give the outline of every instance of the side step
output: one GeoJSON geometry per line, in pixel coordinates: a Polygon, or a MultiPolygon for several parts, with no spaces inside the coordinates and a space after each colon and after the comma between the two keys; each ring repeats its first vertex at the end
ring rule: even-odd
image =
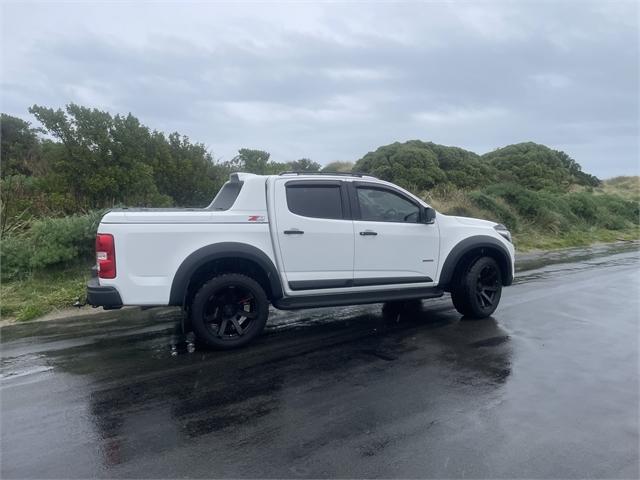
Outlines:
{"type": "Polygon", "coordinates": [[[380,290],[364,292],[358,292],[339,294],[317,295],[286,297],[276,300],[273,303],[276,308],[284,310],[289,310],[326,307],[343,306],[363,304],[379,303],[395,301],[436,298],[441,297],[445,291],[437,287],[422,287],[420,288],[386,290],[380,290]]]}

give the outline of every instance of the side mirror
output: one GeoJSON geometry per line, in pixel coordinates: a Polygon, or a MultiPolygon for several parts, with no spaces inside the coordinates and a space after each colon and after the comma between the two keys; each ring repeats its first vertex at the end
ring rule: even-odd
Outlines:
{"type": "Polygon", "coordinates": [[[436,212],[433,208],[429,207],[425,207],[423,210],[422,215],[423,223],[428,224],[433,224],[435,220],[436,216],[436,212]]]}

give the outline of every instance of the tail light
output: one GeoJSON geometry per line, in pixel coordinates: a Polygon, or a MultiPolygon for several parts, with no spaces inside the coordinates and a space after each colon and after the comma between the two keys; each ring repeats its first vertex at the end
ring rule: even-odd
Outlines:
{"type": "Polygon", "coordinates": [[[96,239],[96,258],[99,278],[112,279],[116,277],[116,268],[115,247],[113,235],[109,234],[97,234],[96,239]]]}

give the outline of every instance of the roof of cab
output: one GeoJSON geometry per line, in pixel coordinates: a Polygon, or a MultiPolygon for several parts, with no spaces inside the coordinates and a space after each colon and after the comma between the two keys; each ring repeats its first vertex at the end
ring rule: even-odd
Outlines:
{"type": "Polygon", "coordinates": [[[286,177],[327,177],[350,178],[359,178],[373,180],[379,180],[378,178],[367,174],[355,172],[314,172],[292,171],[288,171],[275,175],[260,175],[243,172],[237,172],[230,174],[229,180],[232,182],[243,182],[253,178],[286,177]]]}

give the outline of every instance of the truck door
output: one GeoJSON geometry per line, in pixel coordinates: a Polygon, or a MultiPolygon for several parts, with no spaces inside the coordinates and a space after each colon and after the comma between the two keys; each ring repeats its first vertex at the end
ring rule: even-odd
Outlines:
{"type": "Polygon", "coordinates": [[[439,255],[439,230],[437,224],[424,224],[421,219],[422,209],[418,202],[401,191],[380,184],[361,182],[352,182],[351,191],[354,214],[355,246],[354,287],[381,285],[391,286],[415,283],[432,283],[436,275],[439,255]]]}
{"type": "Polygon", "coordinates": [[[294,291],[301,291],[350,287],[353,277],[354,247],[354,230],[346,184],[338,180],[299,180],[288,178],[282,178],[275,181],[275,219],[279,251],[289,288],[294,291]]]}

